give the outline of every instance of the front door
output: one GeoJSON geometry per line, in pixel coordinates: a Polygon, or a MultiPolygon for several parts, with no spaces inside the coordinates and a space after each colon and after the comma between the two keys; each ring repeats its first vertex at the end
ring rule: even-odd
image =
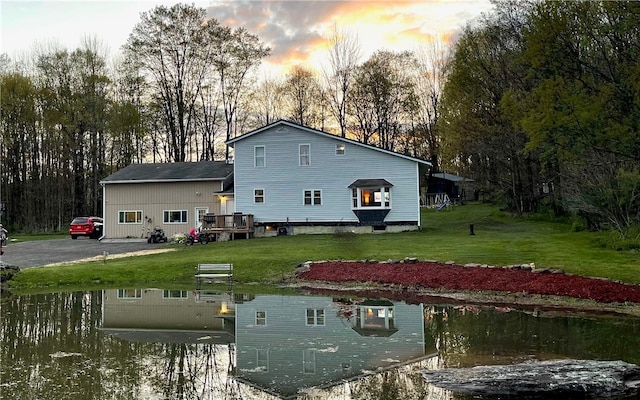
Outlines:
{"type": "Polygon", "coordinates": [[[232,196],[231,198],[227,198],[226,201],[222,202],[221,205],[221,214],[224,215],[230,215],[234,213],[235,212],[234,205],[234,199],[232,196]]]}

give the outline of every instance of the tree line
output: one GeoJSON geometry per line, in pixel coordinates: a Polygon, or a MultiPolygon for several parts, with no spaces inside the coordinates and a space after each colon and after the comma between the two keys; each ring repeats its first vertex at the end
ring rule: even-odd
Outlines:
{"type": "Polygon", "coordinates": [[[624,235],[634,231],[640,221],[640,3],[632,1],[502,1],[493,13],[484,17],[477,26],[466,28],[456,45],[442,96],[440,135],[444,159],[463,174],[469,174],[486,190],[491,191],[505,201],[509,209],[520,212],[535,211],[545,207],[556,215],[576,213],[584,217],[591,229],[605,224],[624,235]]]}
{"type": "Polygon", "coordinates": [[[638,164],[640,67],[638,63],[640,12],[636,2],[511,1],[499,0],[492,11],[465,29],[454,43],[426,39],[413,51],[397,52],[381,49],[364,60],[357,34],[335,28],[329,38],[325,64],[316,68],[299,65],[280,76],[259,76],[259,66],[272,52],[260,39],[243,28],[226,27],[193,5],[160,6],[142,14],[117,59],[111,59],[97,38],[85,38],[79,49],[39,48],[23,61],[0,57],[0,178],[0,200],[6,203],[4,223],[23,230],[57,230],[65,227],[74,215],[102,214],[100,179],[133,162],[170,162],[231,159],[225,140],[282,118],[372,145],[432,161],[434,171],[447,171],[471,178],[487,197],[504,202],[512,211],[525,212],[548,208],[557,214],[579,212],[595,225],[606,221],[622,233],[638,223],[640,183],[638,164]]]}

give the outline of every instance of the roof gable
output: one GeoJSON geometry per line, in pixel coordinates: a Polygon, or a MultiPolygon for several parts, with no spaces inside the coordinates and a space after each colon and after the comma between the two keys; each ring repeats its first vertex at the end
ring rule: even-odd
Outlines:
{"type": "Polygon", "coordinates": [[[186,181],[221,180],[227,179],[233,172],[233,165],[222,161],[202,161],[200,162],[158,163],[154,163],[132,164],[108,176],[100,182],[104,184],[123,183],[186,181]]]}
{"type": "Polygon", "coordinates": [[[285,129],[288,127],[294,128],[307,133],[321,136],[335,140],[366,148],[375,151],[399,157],[430,166],[432,165],[430,162],[420,159],[399,153],[369,145],[350,139],[345,138],[322,131],[311,128],[286,120],[279,120],[273,123],[241,135],[233,139],[226,141],[226,144],[232,146],[237,142],[256,135],[274,128],[279,127],[278,129],[285,129]]]}

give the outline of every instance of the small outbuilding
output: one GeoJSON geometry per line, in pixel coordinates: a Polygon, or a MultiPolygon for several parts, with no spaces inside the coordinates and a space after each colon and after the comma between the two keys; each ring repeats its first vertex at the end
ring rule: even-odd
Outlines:
{"type": "Polygon", "coordinates": [[[430,174],[426,195],[423,199],[423,206],[436,206],[444,199],[448,198],[450,202],[459,203],[466,201],[474,200],[476,194],[472,179],[463,177],[459,175],[442,172],[430,174]]]}

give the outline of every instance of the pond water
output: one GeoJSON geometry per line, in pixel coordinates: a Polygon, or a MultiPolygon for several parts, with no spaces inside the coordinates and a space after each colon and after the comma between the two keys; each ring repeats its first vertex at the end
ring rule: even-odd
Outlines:
{"type": "Polygon", "coordinates": [[[57,293],[4,297],[1,304],[0,397],[8,399],[267,399],[461,399],[465,397],[425,384],[419,370],[494,364],[511,364],[523,361],[567,358],[624,361],[640,365],[640,319],[620,316],[602,316],[553,311],[422,303],[418,304],[345,295],[248,295],[228,292],[139,289],[115,289],[102,291],[57,293]]]}

